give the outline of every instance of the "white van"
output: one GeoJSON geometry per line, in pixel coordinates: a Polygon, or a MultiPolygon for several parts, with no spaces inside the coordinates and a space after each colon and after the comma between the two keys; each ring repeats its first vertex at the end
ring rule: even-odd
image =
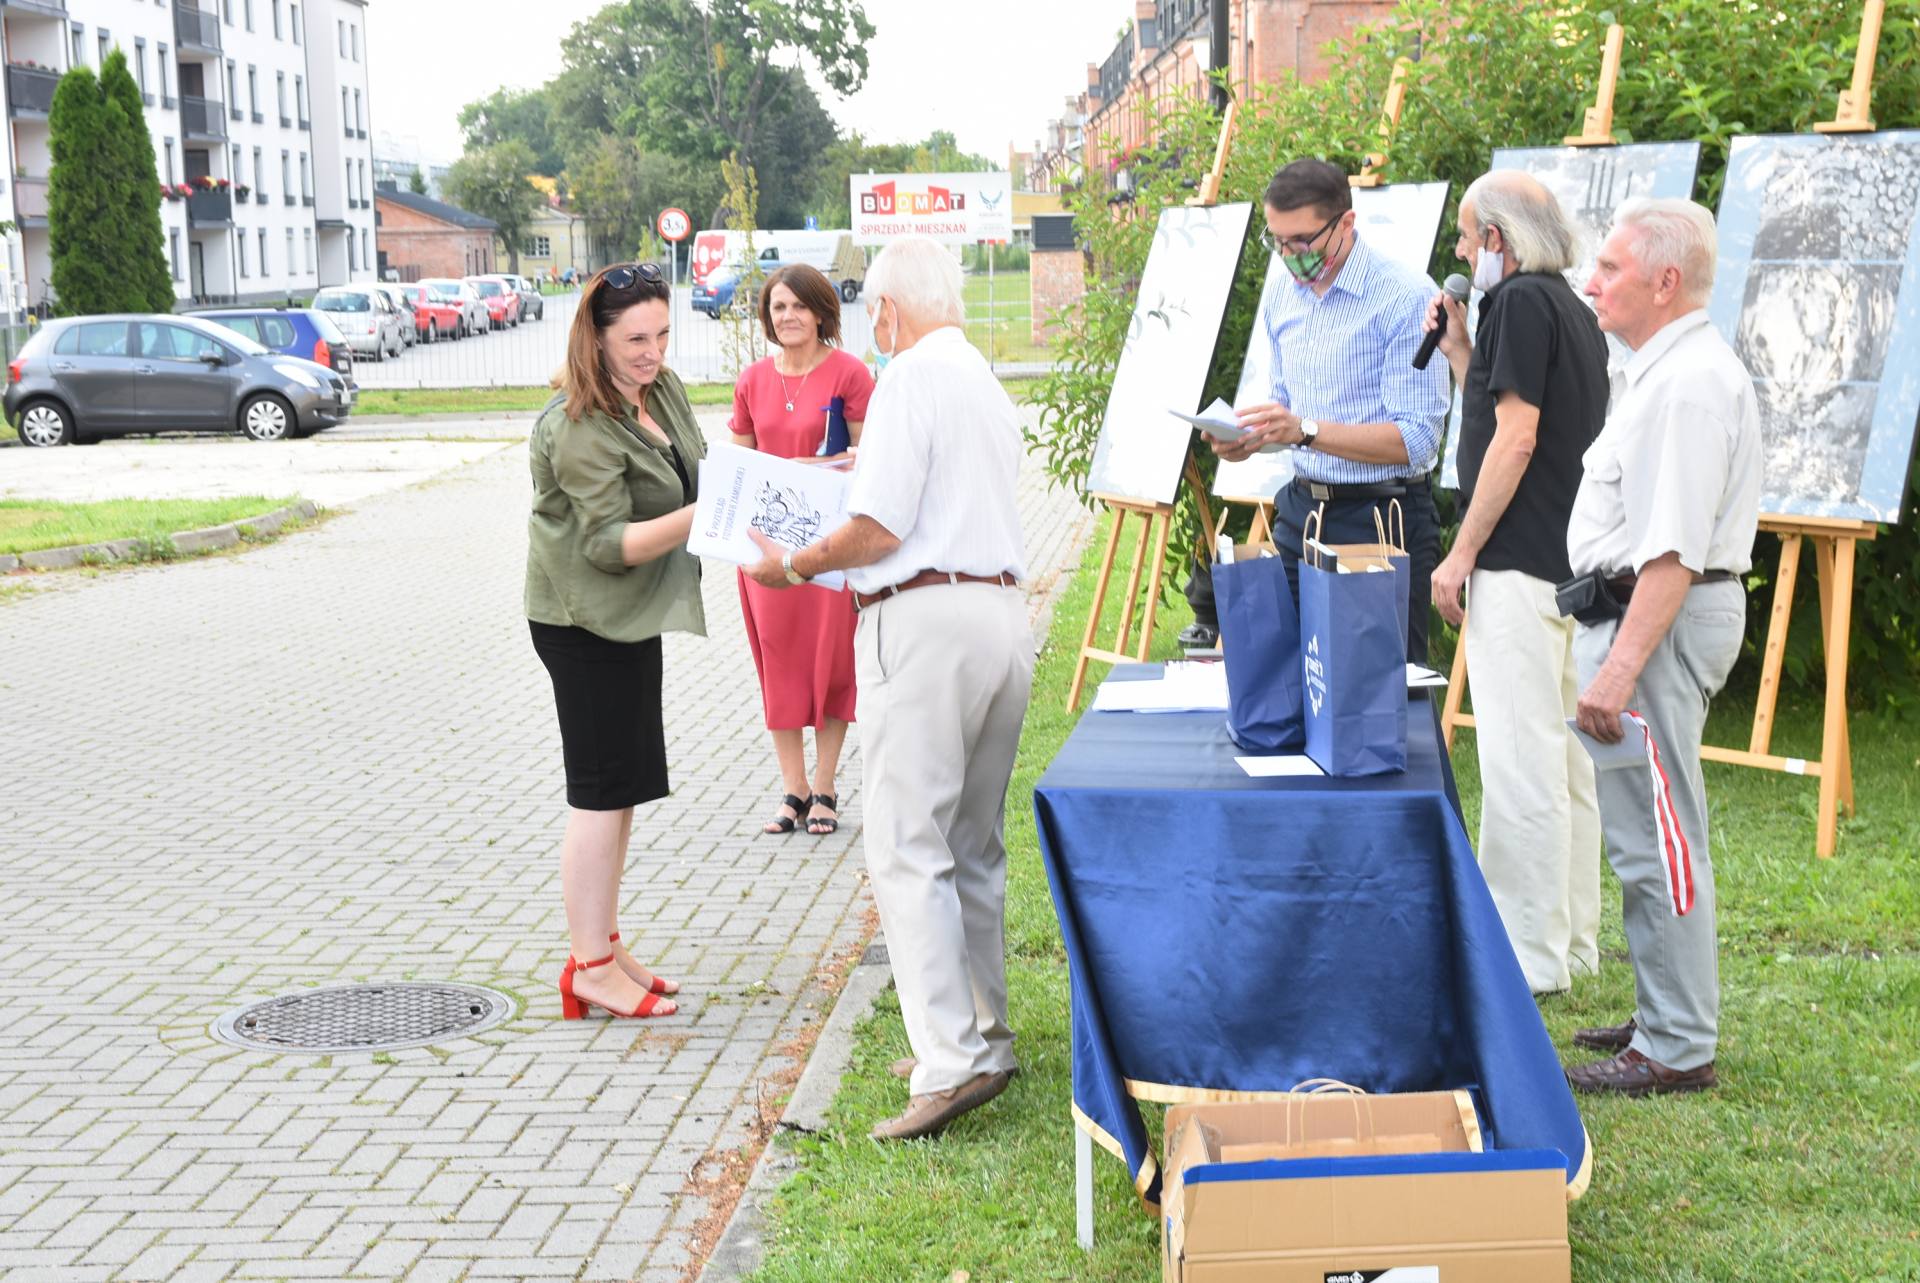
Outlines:
{"type": "MultiPolygon", "coordinates": [[[[753,246],[762,274],[797,262],[813,266],[834,283],[844,303],[857,300],[864,282],[866,257],[847,230],[812,231],[798,230],[754,231],[753,246]]],[[[746,251],[746,233],[712,228],[695,236],[691,265],[695,309],[716,313],[730,302],[734,292],[730,285],[722,286],[722,278],[738,276],[746,251]]]]}

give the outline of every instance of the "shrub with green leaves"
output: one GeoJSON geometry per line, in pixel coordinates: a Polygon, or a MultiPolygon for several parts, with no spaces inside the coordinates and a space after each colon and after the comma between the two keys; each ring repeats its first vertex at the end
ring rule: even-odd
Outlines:
{"type": "MultiPolygon", "coordinates": [[[[1741,134],[1806,132],[1835,113],[1838,92],[1849,83],[1862,10],[1856,0],[1626,0],[1607,7],[1546,6],[1525,0],[1404,0],[1385,21],[1336,42],[1324,58],[1325,80],[1261,85],[1242,103],[1219,199],[1257,202],[1276,168],[1302,156],[1320,156],[1357,173],[1365,154],[1379,147],[1380,108],[1396,56],[1412,54],[1403,117],[1391,140],[1384,176],[1391,182],[1446,180],[1453,185],[1448,227],[1461,190],[1488,167],[1494,147],[1556,145],[1579,127],[1595,95],[1606,28],[1617,19],[1627,31],[1613,125],[1620,142],[1698,140],[1702,149],[1695,198],[1715,206],[1723,183],[1729,139],[1741,134]]],[[[1153,139],[1126,158],[1135,194],[1120,199],[1107,169],[1093,167],[1066,199],[1091,262],[1084,305],[1062,319],[1053,349],[1058,368],[1029,394],[1042,418],[1029,440],[1057,481],[1082,493],[1158,211],[1187,198],[1212,161],[1220,120],[1203,102],[1182,98],[1152,105],[1153,139]]],[[[1920,670],[1920,516],[1910,499],[1906,520],[1863,548],[1856,590],[1853,689],[1874,702],[1916,702],[1920,670]]],[[[1880,44],[1871,110],[1884,128],[1920,124],[1920,0],[1890,0],[1880,44]]],[[[1266,266],[1259,245],[1250,238],[1202,400],[1234,393],[1266,266]]],[[[1818,679],[1817,636],[1809,565],[1786,666],[1789,680],[1818,679]]],[[[1762,643],[1778,541],[1763,535],[1751,579],[1749,645],[1762,643]]],[[[1180,581],[1201,538],[1193,496],[1184,490],[1169,554],[1169,589],[1180,581]]],[[[1451,237],[1443,235],[1432,266],[1436,277],[1454,269],[1451,237]]],[[[1203,477],[1213,476],[1213,455],[1198,450],[1203,477]]]]}

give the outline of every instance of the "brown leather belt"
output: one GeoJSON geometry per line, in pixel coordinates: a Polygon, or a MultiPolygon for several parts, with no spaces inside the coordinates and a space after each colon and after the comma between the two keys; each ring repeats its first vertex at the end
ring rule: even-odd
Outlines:
{"type": "Polygon", "coordinates": [[[925,570],[899,583],[872,593],[855,593],[856,607],[863,610],[902,592],[914,589],[943,584],[976,583],[992,584],[1005,587],[1016,587],[1019,581],[1012,574],[1005,572],[990,576],[983,576],[933,570],[925,570]]]}
{"type": "MultiPolygon", "coordinates": [[[[1626,575],[1608,580],[1608,587],[1618,602],[1623,606],[1630,600],[1638,580],[1638,575],[1626,575]]],[[[1697,585],[1706,583],[1728,581],[1737,578],[1732,571],[1718,570],[1691,574],[1692,584],[1697,585]]]]}

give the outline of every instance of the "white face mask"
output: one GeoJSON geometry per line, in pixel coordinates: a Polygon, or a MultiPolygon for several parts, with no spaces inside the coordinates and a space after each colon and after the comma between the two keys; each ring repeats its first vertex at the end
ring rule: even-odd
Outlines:
{"type": "MultiPolygon", "coordinates": [[[[877,355],[875,365],[875,373],[876,377],[885,370],[898,351],[898,323],[899,313],[896,305],[894,309],[894,324],[892,330],[892,351],[881,351],[876,347],[877,355]]],[[[882,305],[892,300],[882,298],[882,305]]]]}
{"type": "Polygon", "coordinates": [[[1472,281],[1473,287],[1484,292],[1490,290],[1504,279],[1505,271],[1504,253],[1482,247],[1477,253],[1475,269],[1472,281]]]}

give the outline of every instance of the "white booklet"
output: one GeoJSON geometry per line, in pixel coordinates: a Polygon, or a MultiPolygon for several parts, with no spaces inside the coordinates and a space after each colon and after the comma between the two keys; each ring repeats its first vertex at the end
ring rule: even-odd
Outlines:
{"type": "Polygon", "coordinates": [[[1591,757],[1597,770],[1604,771],[1644,766],[1648,759],[1646,747],[1647,732],[1643,726],[1625,718],[1621,720],[1623,740],[1610,744],[1599,741],[1580,729],[1576,719],[1568,718],[1566,724],[1591,757]]]}
{"type": "MultiPolygon", "coordinates": [[[[687,548],[692,553],[742,565],[758,563],[765,554],[747,532],[755,529],[786,549],[799,550],[847,522],[846,506],[852,477],[843,471],[786,459],[729,443],[714,445],[699,466],[699,495],[687,548]]],[[[836,591],[845,585],[843,574],[827,571],[812,582],[836,591]]]]}
{"type": "Polygon", "coordinates": [[[1170,414],[1197,428],[1205,435],[1221,441],[1230,442],[1238,439],[1246,434],[1246,430],[1239,426],[1234,410],[1221,398],[1217,398],[1199,415],[1191,415],[1175,410],[1169,410],[1170,414]]]}

